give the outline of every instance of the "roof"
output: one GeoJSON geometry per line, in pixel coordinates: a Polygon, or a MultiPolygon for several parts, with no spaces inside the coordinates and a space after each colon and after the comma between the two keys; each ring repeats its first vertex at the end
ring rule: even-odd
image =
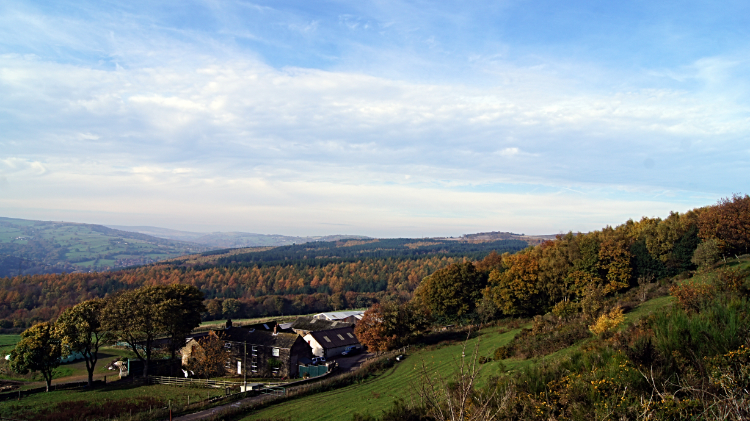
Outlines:
{"type": "Polygon", "coordinates": [[[297,330],[301,330],[310,332],[315,331],[328,330],[338,328],[349,327],[354,324],[349,322],[333,321],[322,319],[316,319],[312,317],[298,317],[291,325],[291,329],[297,330]]]}
{"type": "Polygon", "coordinates": [[[353,345],[358,345],[360,344],[355,335],[353,327],[343,327],[345,328],[333,329],[324,331],[310,332],[310,335],[325,349],[330,349],[353,345]]]}
{"type": "Polygon", "coordinates": [[[353,316],[360,320],[364,313],[364,311],[340,311],[336,312],[329,312],[316,314],[312,317],[316,319],[339,320],[345,319],[353,316]]]}
{"type": "Polygon", "coordinates": [[[271,331],[248,329],[241,327],[233,327],[215,332],[225,341],[241,343],[246,343],[249,345],[256,345],[269,346],[281,348],[291,348],[296,340],[300,336],[295,333],[286,331],[278,330],[276,334],[271,331]]]}

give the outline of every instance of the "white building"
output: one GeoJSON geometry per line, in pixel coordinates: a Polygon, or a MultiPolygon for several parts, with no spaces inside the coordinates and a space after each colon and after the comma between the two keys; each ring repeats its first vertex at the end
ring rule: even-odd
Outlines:
{"type": "Polygon", "coordinates": [[[346,311],[330,312],[315,314],[312,318],[318,319],[322,319],[332,321],[342,321],[346,322],[355,323],[361,319],[365,311],[354,311],[346,311]]]}
{"type": "Polygon", "coordinates": [[[322,356],[328,358],[339,355],[349,346],[361,346],[354,333],[353,326],[329,330],[310,332],[302,338],[311,346],[313,355],[317,357],[322,356]]]}

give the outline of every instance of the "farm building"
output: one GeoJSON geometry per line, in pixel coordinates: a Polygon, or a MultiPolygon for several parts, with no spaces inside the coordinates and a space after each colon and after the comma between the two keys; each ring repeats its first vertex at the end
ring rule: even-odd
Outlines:
{"type": "Polygon", "coordinates": [[[345,311],[329,312],[316,314],[312,316],[315,319],[319,319],[323,320],[356,323],[363,317],[364,311],[356,311],[345,311]]]}
{"type": "Polygon", "coordinates": [[[312,349],[313,356],[330,358],[341,354],[347,347],[354,346],[361,346],[355,335],[353,327],[350,326],[341,328],[328,330],[311,332],[304,336],[304,340],[312,349]]]}
{"type": "Polygon", "coordinates": [[[300,335],[305,336],[311,332],[335,329],[354,326],[352,325],[355,323],[343,321],[333,321],[326,319],[317,319],[313,317],[308,317],[300,316],[289,326],[292,330],[300,335]]]}

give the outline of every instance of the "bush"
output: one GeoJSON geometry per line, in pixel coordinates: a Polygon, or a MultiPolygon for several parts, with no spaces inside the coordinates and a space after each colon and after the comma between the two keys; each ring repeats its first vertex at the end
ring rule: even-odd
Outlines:
{"type": "Polygon", "coordinates": [[[496,361],[505,359],[510,358],[511,354],[511,348],[507,346],[500,346],[494,351],[493,358],[496,361]]]}
{"type": "Polygon", "coordinates": [[[719,241],[715,239],[709,239],[699,244],[695,250],[691,262],[696,265],[703,268],[708,267],[720,259],[720,248],[719,241]]]}
{"type": "Polygon", "coordinates": [[[674,285],[670,288],[670,294],[676,298],[680,307],[685,311],[694,312],[698,311],[704,304],[706,302],[714,298],[715,294],[715,288],[712,284],[696,283],[686,283],[674,285]]]}
{"type": "Polygon", "coordinates": [[[617,306],[610,311],[599,316],[599,317],[593,325],[589,326],[589,330],[597,336],[603,336],[617,329],[624,320],[624,315],[621,306],[617,306]]]}

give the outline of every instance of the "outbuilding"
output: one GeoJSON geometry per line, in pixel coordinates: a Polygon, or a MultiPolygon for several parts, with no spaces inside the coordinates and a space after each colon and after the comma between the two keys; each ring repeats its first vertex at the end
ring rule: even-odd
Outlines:
{"type": "Polygon", "coordinates": [[[312,349],[312,354],[317,357],[324,357],[329,358],[339,355],[350,346],[361,346],[354,333],[354,328],[352,326],[335,329],[311,332],[304,336],[304,340],[309,344],[312,349]]]}

